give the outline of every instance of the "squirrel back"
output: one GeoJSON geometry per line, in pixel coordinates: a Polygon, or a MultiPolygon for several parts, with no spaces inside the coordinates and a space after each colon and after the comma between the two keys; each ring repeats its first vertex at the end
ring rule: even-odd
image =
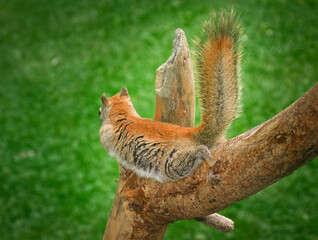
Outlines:
{"type": "Polygon", "coordinates": [[[193,135],[197,128],[181,127],[166,123],[154,121],[149,119],[141,118],[136,112],[131,102],[127,89],[123,88],[120,93],[108,99],[105,94],[102,97],[103,106],[100,110],[100,117],[102,124],[100,131],[100,139],[102,144],[109,154],[114,157],[123,167],[132,171],[141,177],[152,178],[160,182],[171,181],[175,181],[187,177],[203,160],[212,162],[210,151],[206,146],[193,141],[193,135]]]}
{"type": "Polygon", "coordinates": [[[238,116],[240,105],[239,105],[241,85],[240,84],[240,67],[241,51],[239,43],[239,37],[242,30],[235,20],[235,14],[233,9],[229,14],[223,11],[219,15],[213,14],[210,20],[205,22],[203,26],[203,36],[196,38],[195,43],[197,47],[196,56],[196,76],[199,87],[199,92],[201,104],[201,124],[198,131],[195,135],[195,139],[202,144],[208,146],[212,145],[222,137],[232,120],[238,116]]]}
{"type": "Polygon", "coordinates": [[[198,51],[197,56],[197,64],[198,80],[200,87],[200,95],[202,107],[202,121],[200,126],[191,128],[177,126],[142,118],[136,112],[131,102],[127,89],[123,88],[119,94],[109,98],[104,94],[102,98],[103,105],[100,110],[100,118],[102,125],[100,131],[100,138],[101,142],[110,155],[114,156],[121,165],[142,177],[151,178],[161,182],[179,180],[189,176],[198,165],[203,162],[212,162],[212,157],[208,148],[219,142],[230,123],[238,114],[240,93],[239,76],[240,49],[238,43],[240,29],[234,20],[233,10],[228,17],[223,11],[218,18],[215,14],[204,26],[204,37],[197,40],[198,51]]]}

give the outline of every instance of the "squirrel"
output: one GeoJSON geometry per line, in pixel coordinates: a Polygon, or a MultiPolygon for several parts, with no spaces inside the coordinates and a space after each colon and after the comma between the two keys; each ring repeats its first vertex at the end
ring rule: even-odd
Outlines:
{"type": "Polygon", "coordinates": [[[101,98],[103,104],[99,112],[101,122],[100,135],[100,140],[103,146],[110,155],[115,157],[121,166],[134,172],[140,177],[151,178],[160,182],[175,181],[185,178],[191,174],[201,162],[207,161],[212,165],[212,157],[209,149],[224,139],[224,133],[233,119],[237,118],[240,107],[240,70],[241,48],[239,42],[241,30],[233,10],[229,13],[223,12],[219,14],[213,13],[211,19],[203,23],[203,35],[194,39],[197,47],[196,58],[197,78],[201,103],[201,124],[196,127],[182,127],[139,117],[132,104],[127,89],[123,88],[119,93],[108,99],[104,93],[101,98]]]}

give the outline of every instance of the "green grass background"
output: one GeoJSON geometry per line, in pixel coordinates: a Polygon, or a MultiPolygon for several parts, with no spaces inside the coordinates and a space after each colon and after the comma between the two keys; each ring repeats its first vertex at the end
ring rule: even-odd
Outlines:
{"type": "MultiPolygon", "coordinates": [[[[111,95],[117,93],[123,85],[128,88],[135,107],[141,116],[150,118],[154,116],[155,96],[154,85],[156,68],[170,57],[175,28],[181,27],[186,32],[191,50],[194,36],[200,33],[202,21],[208,17],[211,10],[234,7],[240,15],[241,23],[245,29],[242,39],[244,46],[244,55],[242,64],[243,80],[243,111],[240,118],[235,121],[228,132],[230,138],[248,130],[274,116],[306,92],[316,82],[318,69],[318,4],[316,0],[245,1],[175,0],[156,1],[64,0],[45,1],[33,0],[0,0],[0,239],[101,239],[103,234],[116,189],[114,179],[118,178],[118,168],[115,160],[107,155],[99,142],[99,121],[98,114],[101,92],[111,95]]],[[[181,221],[170,225],[164,239],[318,239],[318,174],[318,163],[316,159],[285,178],[264,190],[226,209],[221,212],[235,221],[236,227],[234,231],[224,234],[193,221],[181,221]]]]}

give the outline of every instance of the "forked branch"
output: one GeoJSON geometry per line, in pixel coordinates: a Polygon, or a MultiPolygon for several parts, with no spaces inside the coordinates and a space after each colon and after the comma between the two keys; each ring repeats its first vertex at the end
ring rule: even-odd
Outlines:
{"type": "MultiPolygon", "coordinates": [[[[201,220],[207,216],[217,212],[263,189],[291,173],[295,170],[313,159],[318,153],[318,82],[310,90],[289,107],[271,119],[249,131],[211,149],[212,158],[215,164],[211,166],[204,164],[200,165],[189,177],[177,182],[160,183],[150,179],[140,178],[135,174],[120,167],[120,177],[116,194],[105,232],[104,239],[163,239],[168,224],[183,219],[194,219],[201,220]]],[[[176,91],[164,92],[168,96],[176,96],[176,91]]],[[[186,100],[181,104],[187,104],[186,100]]]]}

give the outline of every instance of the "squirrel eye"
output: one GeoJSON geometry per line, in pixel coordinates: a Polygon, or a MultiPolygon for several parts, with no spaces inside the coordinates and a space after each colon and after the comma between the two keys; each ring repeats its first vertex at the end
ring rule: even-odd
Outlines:
{"type": "Polygon", "coordinates": [[[101,107],[99,110],[99,118],[101,115],[101,107]]]}

